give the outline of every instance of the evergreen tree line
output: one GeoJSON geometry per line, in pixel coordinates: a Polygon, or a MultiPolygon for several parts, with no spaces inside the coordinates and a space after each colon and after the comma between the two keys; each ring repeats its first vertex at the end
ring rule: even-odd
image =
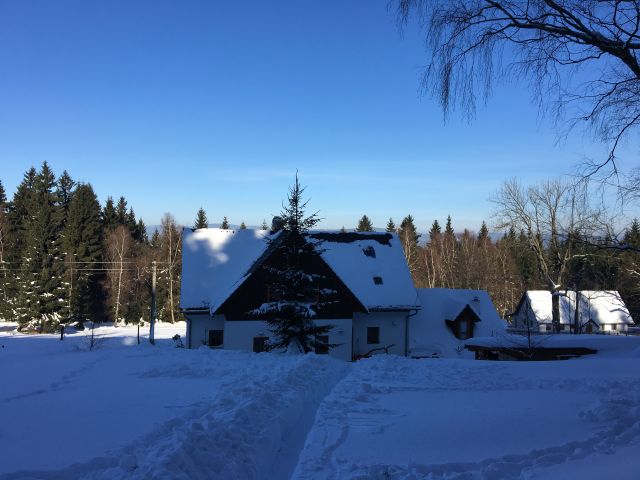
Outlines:
{"type": "Polygon", "coordinates": [[[181,232],[170,213],[163,217],[161,226],[149,240],[143,220],[138,218],[123,196],[116,203],[111,196],[102,207],[91,185],[74,181],[66,170],[58,178],[45,161],[38,172],[34,167],[28,169],[10,201],[0,180],[0,319],[17,321],[22,331],[53,332],[62,324],[77,323],[81,328],[86,320],[135,323],[149,320],[151,265],[157,261],[157,318],[162,321],[176,321],[179,317],[178,305],[181,264],[181,232]]]}
{"type": "MultiPolygon", "coordinates": [[[[447,218],[443,229],[436,218],[425,236],[419,234],[412,215],[406,215],[398,228],[392,218],[387,222],[386,231],[398,233],[416,288],[451,288],[488,290],[501,317],[513,312],[525,290],[548,290],[548,280],[541,269],[532,245],[541,245],[542,253],[551,259],[558,257],[558,252],[571,252],[561,277],[562,288],[585,290],[618,290],[634,318],[640,318],[640,222],[635,219],[627,229],[620,240],[607,236],[595,238],[575,230],[562,237],[558,246],[549,241],[532,241],[531,237],[534,233],[523,230],[518,231],[512,226],[496,240],[492,239],[485,221],[477,233],[464,229],[461,233],[454,230],[451,217],[447,218]]],[[[375,231],[368,215],[363,215],[354,231],[375,231]]]]}

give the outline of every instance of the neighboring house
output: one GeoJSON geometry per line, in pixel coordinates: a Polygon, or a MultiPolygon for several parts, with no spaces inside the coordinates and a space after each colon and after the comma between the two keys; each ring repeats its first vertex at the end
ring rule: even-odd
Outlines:
{"type": "MultiPolygon", "coordinates": [[[[308,265],[304,266],[305,271],[322,275],[322,288],[331,291],[331,305],[318,313],[315,322],[334,326],[325,340],[330,344],[338,344],[329,354],[338,358],[350,360],[376,349],[388,348],[389,353],[407,355],[407,326],[409,319],[420,307],[400,242],[395,234],[374,232],[363,233],[309,232],[304,237],[318,246],[319,255],[308,265]]],[[[268,239],[276,241],[279,234],[261,230],[226,230],[210,228],[197,230],[185,229],[183,233],[183,251],[181,297],[180,307],[187,320],[187,344],[190,349],[206,345],[212,347],[261,352],[267,340],[273,335],[264,319],[247,314],[272,299],[266,267],[278,265],[277,250],[269,245],[268,239]]]]}
{"type": "MultiPolygon", "coordinates": [[[[626,332],[629,326],[633,326],[634,322],[626,306],[617,291],[596,291],[584,290],[578,292],[578,324],[580,333],[595,333],[602,332],[613,333],[626,332]]],[[[552,294],[548,291],[527,291],[523,295],[514,313],[510,315],[512,322],[512,328],[518,330],[529,330],[543,332],[552,332],[552,294]]],[[[576,292],[572,291],[560,292],[560,331],[567,333],[576,331],[576,292]]]]}
{"type": "Polygon", "coordinates": [[[457,356],[464,353],[465,340],[475,337],[499,336],[505,332],[506,322],[500,318],[488,293],[483,290],[473,290],[430,288],[417,290],[422,309],[410,319],[410,355],[414,357],[446,357],[457,356]]]}

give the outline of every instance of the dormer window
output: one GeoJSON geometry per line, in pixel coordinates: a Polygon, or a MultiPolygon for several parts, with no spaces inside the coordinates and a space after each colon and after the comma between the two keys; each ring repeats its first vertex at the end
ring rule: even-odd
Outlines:
{"type": "Polygon", "coordinates": [[[368,246],[364,248],[363,249],[363,253],[367,256],[372,258],[376,258],[376,255],[375,250],[373,246],[368,246]]]}
{"type": "Polygon", "coordinates": [[[381,285],[383,284],[383,280],[382,277],[378,276],[374,276],[373,279],[375,285],[381,285]]]}

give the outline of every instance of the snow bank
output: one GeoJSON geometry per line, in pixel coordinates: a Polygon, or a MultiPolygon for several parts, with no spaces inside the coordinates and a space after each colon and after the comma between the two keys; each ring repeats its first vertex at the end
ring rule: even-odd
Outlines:
{"type": "Polygon", "coordinates": [[[110,347],[91,351],[83,351],[73,347],[73,342],[22,336],[2,338],[8,344],[2,352],[10,362],[2,362],[2,379],[7,371],[18,370],[0,399],[6,406],[0,421],[3,428],[0,442],[2,479],[33,478],[137,479],[158,478],[188,479],[223,478],[289,478],[320,401],[348,369],[349,365],[321,355],[285,356],[236,352],[204,348],[197,350],[169,348],[169,343],[153,347],[147,344],[128,346],[112,332],[110,347]]]}
{"type": "MultiPolygon", "coordinates": [[[[582,471],[590,469],[587,459],[593,455],[607,456],[609,464],[615,464],[617,452],[631,444],[640,444],[640,387],[637,361],[621,359],[569,362],[484,362],[445,359],[413,360],[400,357],[376,357],[357,363],[349,376],[345,377],[323,401],[292,478],[301,479],[462,479],[582,478],[582,471]],[[563,473],[557,477],[543,474],[556,471],[563,473]]],[[[625,452],[621,458],[629,472],[640,472],[640,459],[625,452]]]]}

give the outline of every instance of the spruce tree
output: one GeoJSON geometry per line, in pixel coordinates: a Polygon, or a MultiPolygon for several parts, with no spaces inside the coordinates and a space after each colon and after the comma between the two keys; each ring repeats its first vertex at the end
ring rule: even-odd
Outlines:
{"type": "Polygon", "coordinates": [[[131,232],[132,236],[136,241],[141,241],[137,236],[137,223],[135,213],[132,207],[130,207],[126,215],[125,220],[125,225],[129,230],[131,232]]]}
{"type": "Polygon", "coordinates": [[[483,221],[479,232],[478,235],[478,240],[481,242],[485,242],[489,240],[489,233],[488,228],[485,222],[486,221],[483,221]]]}
{"type": "Polygon", "coordinates": [[[6,192],[2,184],[2,182],[0,179],[0,205],[2,205],[3,210],[6,206],[7,202],[6,192]]]}
{"type": "Polygon", "coordinates": [[[242,221],[239,227],[240,230],[247,229],[247,227],[244,221],[242,221]]]}
{"type": "Polygon", "coordinates": [[[324,306],[325,289],[319,288],[324,276],[311,272],[305,271],[305,265],[314,264],[313,258],[320,256],[320,244],[307,241],[304,235],[321,220],[316,213],[306,216],[307,203],[302,197],[304,191],[296,174],[295,183],[289,190],[288,199],[280,215],[283,225],[281,232],[274,238],[267,239],[273,251],[271,258],[279,259],[279,262],[264,267],[269,277],[270,300],[249,314],[266,316],[268,324],[275,338],[266,346],[270,349],[283,349],[294,352],[310,352],[318,348],[327,347],[321,338],[331,330],[333,326],[319,326],[314,323],[313,319],[324,306]]]}
{"type": "Polygon", "coordinates": [[[193,228],[195,229],[199,229],[208,228],[208,221],[205,210],[204,210],[201,206],[199,210],[198,210],[194,226],[193,228]]]}
{"type": "Polygon", "coordinates": [[[220,227],[222,229],[228,229],[230,228],[228,220],[226,216],[224,216],[223,220],[220,227]]]}
{"type": "Polygon", "coordinates": [[[23,311],[18,320],[21,328],[37,328],[42,332],[55,330],[60,320],[64,317],[67,304],[64,277],[64,260],[62,256],[60,241],[62,224],[62,212],[56,192],[56,182],[54,174],[45,161],[35,180],[32,205],[30,213],[30,220],[27,224],[25,246],[21,276],[21,290],[19,298],[23,311]]]}
{"type": "Polygon", "coordinates": [[[128,221],[127,201],[122,195],[119,199],[117,204],[115,208],[115,213],[117,224],[127,226],[128,224],[127,219],[128,221]]]}
{"type": "Polygon", "coordinates": [[[635,248],[640,248],[640,223],[638,219],[634,218],[631,225],[626,231],[624,237],[624,243],[629,246],[635,248]]]}
{"type": "Polygon", "coordinates": [[[97,198],[90,184],[80,184],[77,188],[69,206],[67,222],[65,226],[64,247],[69,261],[68,278],[70,319],[79,322],[81,326],[85,320],[91,319],[97,321],[102,303],[100,284],[101,278],[96,270],[102,257],[102,249],[100,215],[100,206],[97,198]]]}
{"type": "Polygon", "coordinates": [[[74,188],[76,185],[76,183],[65,169],[62,174],[59,178],[57,182],[57,189],[56,193],[59,199],[59,203],[61,208],[64,213],[65,217],[68,211],[72,198],[74,192],[74,188]]]}
{"type": "Polygon", "coordinates": [[[441,228],[439,223],[437,219],[433,221],[433,223],[429,233],[430,241],[432,241],[438,237],[441,233],[441,228]]]}
{"type": "Polygon", "coordinates": [[[373,226],[370,220],[366,214],[361,217],[361,218],[358,223],[358,225],[356,229],[357,232],[372,232],[373,230],[373,226]]]}
{"type": "Polygon", "coordinates": [[[102,226],[105,233],[114,229],[118,224],[117,213],[114,204],[113,197],[109,196],[106,201],[105,206],[102,212],[101,219],[102,226]]]}
{"type": "Polygon", "coordinates": [[[12,271],[9,268],[8,258],[9,250],[9,221],[7,213],[7,207],[6,196],[1,180],[0,183],[0,319],[9,320],[12,316],[11,306],[12,302],[12,296],[11,287],[13,283],[10,275],[12,271]]]}
{"type": "Polygon", "coordinates": [[[444,232],[446,236],[450,236],[454,237],[455,235],[454,229],[453,229],[452,225],[451,216],[449,215],[448,214],[445,228],[445,232],[444,232]]]}
{"type": "Polygon", "coordinates": [[[395,233],[396,231],[396,226],[392,218],[390,217],[388,223],[387,221],[386,232],[389,233],[395,233]]]}
{"type": "Polygon", "coordinates": [[[261,230],[269,230],[268,224],[267,223],[265,219],[264,218],[261,226],[261,230]]]}
{"type": "Polygon", "coordinates": [[[136,228],[136,235],[133,237],[138,241],[143,244],[147,244],[149,243],[148,234],[147,236],[146,226],[142,218],[139,218],[138,221],[136,228]]]}

